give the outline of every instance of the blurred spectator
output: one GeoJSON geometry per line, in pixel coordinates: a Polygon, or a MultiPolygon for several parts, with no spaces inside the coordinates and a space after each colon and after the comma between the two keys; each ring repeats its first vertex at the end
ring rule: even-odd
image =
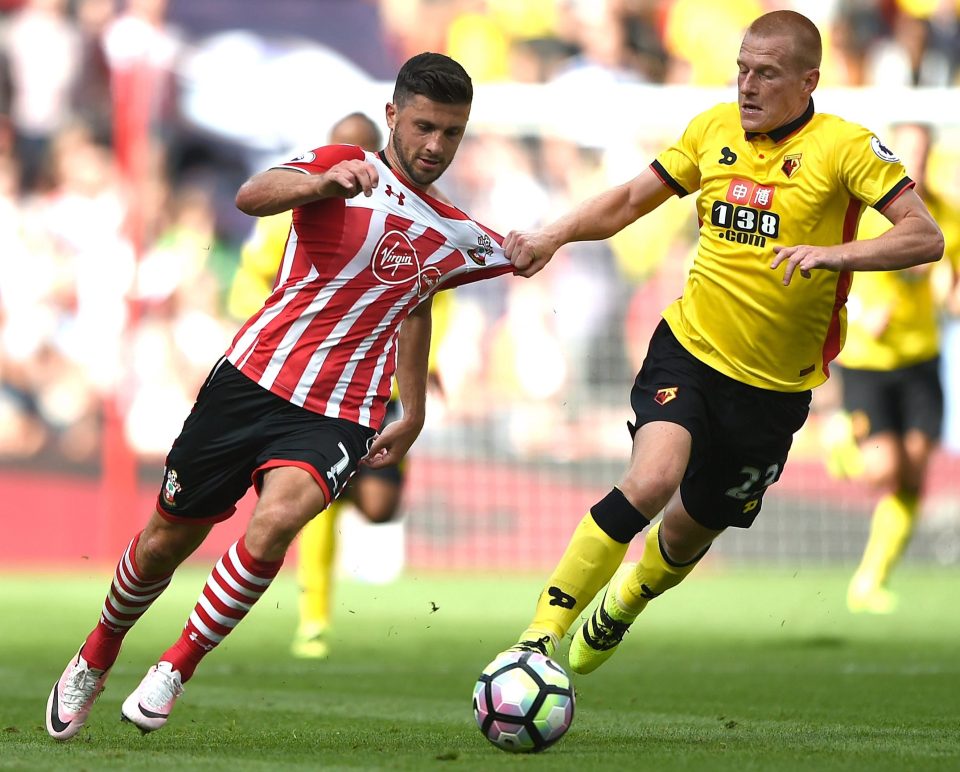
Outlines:
{"type": "Polygon", "coordinates": [[[116,0],[76,0],[76,15],[80,44],[78,74],[72,90],[72,106],[74,113],[90,127],[95,139],[103,144],[112,142],[112,123],[113,117],[110,66],[105,45],[105,34],[116,13],[116,0]]]}
{"type": "Polygon", "coordinates": [[[31,0],[14,13],[4,31],[2,45],[6,55],[10,84],[10,116],[16,135],[16,149],[20,164],[21,184],[24,190],[31,191],[39,184],[43,165],[52,137],[66,124],[70,116],[72,89],[80,66],[80,41],[78,33],[67,14],[67,0],[31,0]]]}
{"type": "Polygon", "coordinates": [[[211,193],[203,188],[189,187],[176,192],[170,203],[171,216],[168,226],[144,256],[138,272],[136,297],[141,303],[141,314],[132,339],[130,369],[130,399],[126,427],[127,439],[139,455],[160,460],[165,455],[209,370],[209,362],[226,350],[233,336],[234,326],[223,313],[224,300],[238,262],[238,253],[218,237],[211,193]]]}
{"type": "Polygon", "coordinates": [[[910,86],[943,87],[949,85],[951,80],[951,63],[948,53],[940,48],[929,19],[917,17],[898,10],[892,25],[892,35],[878,42],[871,50],[867,58],[867,83],[886,86],[910,86]]]}
{"type": "Polygon", "coordinates": [[[720,3],[715,0],[673,0],[666,14],[664,34],[665,43],[672,60],[665,81],[673,83],[687,83],[699,86],[721,86],[730,84],[736,72],[730,65],[737,57],[742,33],[749,23],[766,10],[760,0],[736,0],[720,3]]]}
{"type": "MultiPolygon", "coordinates": [[[[237,255],[250,224],[232,206],[237,179],[327,130],[336,118],[354,108],[379,116],[389,95],[355,60],[314,42],[303,30],[271,17],[270,38],[259,29],[227,29],[210,0],[167,6],[167,0],[0,0],[2,35],[0,82],[0,321],[0,455],[50,453],[96,461],[101,393],[121,382],[132,404],[127,434],[140,453],[151,454],[169,444],[165,422],[196,392],[194,361],[204,363],[220,347],[224,319],[248,316],[270,288],[276,265],[251,242],[237,255]],[[171,18],[209,21],[203,32],[222,32],[190,43],[171,18]],[[140,314],[139,329],[122,338],[132,312],[140,314]],[[316,72],[324,74],[320,100],[309,85],[316,72]]],[[[535,118],[515,127],[510,114],[473,129],[444,185],[445,195],[495,228],[532,227],[647,164],[667,117],[661,104],[623,105],[620,121],[608,118],[624,94],[644,91],[638,84],[663,82],[728,87],[735,50],[719,43],[738,39],[741,26],[774,3],[763,0],[528,0],[369,0],[385,34],[365,41],[399,60],[423,50],[447,51],[466,62],[476,81],[562,84],[558,90],[541,92],[535,118]],[[563,84],[586,84],[585,98],[573,104],[563,94],[563,84]]],[[[648,337],[621,331],[654,324],[657,309],[676,293],[697,225],[688,200],[676,201],[605,243],[578,245],[592,254],[560,261],[548,288],[495,292],[479,285],[458,292],[449,334],[437,343],[451,421],[487,421],[489,406],[475,395],[494,372],[521,389],[517,403],[505,389],[497,407],[506,449],[525,425],[532,433],[514,452],[557,454],[548,429],[564,432],[584,454],[594,447],[571,427],[597,422],[577,403],[589,391],[591,410],[607,406],[605,380],[620,381],[642,355],[624,342],[648,337]]],[[[835,0],[817,6],[818,22],[826,32],[823,84],[835,85],[956,83],[957,7],[953,0],[835,0]]],[[[932,163],[943,193],[956,191],[960,161],[948,130],[932,163]]]]}

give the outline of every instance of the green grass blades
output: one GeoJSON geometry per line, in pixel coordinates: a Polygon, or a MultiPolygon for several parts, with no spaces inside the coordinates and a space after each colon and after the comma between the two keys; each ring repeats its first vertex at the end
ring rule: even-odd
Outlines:
{"type": "Polygon", "coordinates": [[[284,573],[233,635],[204,661],[165,729],[145,737],[119,719],[119,705],[154,660],[177,635],[206,578],[205,570],[188,566],[133,631],[86,727],[73,741],[60,745],[45,734],[42,714],[50,688],[96,618],[110,579],[109,572],[1,574],[0,613],[0,769],[51,770],[498,770],[817,770],[957,770],[960,760],[960,571],[905,566],[896,574],[893,587],[903,597],[900,611],[887,617],[853,616],[845,609],[846,569],[730,570],[712,565],[652,604],[635,625],[615,657],[594,674],[575,678],[578,710],[571,730],[556,746],[537,756],[511,756],[492,747],[476,729],[470,704],[473,685],[482,668],[526,626],[543,576],[496,580],[477,575],[410,576],[385,587],[343,581],[337,591],[329,661],[297,661],[289,653],[297,599],[291,570],[284,573]]]}

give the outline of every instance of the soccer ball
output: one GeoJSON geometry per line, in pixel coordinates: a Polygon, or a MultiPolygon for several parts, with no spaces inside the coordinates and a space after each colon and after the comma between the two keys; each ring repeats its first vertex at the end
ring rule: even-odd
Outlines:
{"type": "Polygon", "coordinates": [[[500,654],[484,669],[475,686],[473,696],[473,707],[476,720],[481,732],[489,741],[502,750],[522,753],[542,751],[558,741],[570,727],[574,716],[575,696],[569,676],[555,661],[539,653],[509,651],[500,654]]]}

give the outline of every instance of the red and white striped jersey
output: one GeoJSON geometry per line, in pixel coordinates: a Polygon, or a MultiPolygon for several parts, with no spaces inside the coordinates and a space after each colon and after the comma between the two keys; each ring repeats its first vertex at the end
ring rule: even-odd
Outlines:
{"type": "Polygon", "coordinates": [[[380,430],[396,366],[396,341],[400,324],[421,301],[440,290],[513,271],[501,248],[502,237],[456,209],[418,190],[387,165],[384,156],[346,145],[320,147],[280,166],[315,175],[346,159],[365,159],[377,168],[380,180],[371,197],[327,198],[296,208],[273,289],[262,308],[243,325],[225,354],[230,362],[258,384],[292,403],[321,414],[344,419],[380,430]]]}

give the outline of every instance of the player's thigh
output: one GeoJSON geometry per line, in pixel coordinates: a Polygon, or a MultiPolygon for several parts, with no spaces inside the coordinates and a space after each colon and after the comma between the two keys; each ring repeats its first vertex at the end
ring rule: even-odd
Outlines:
{"type": "Polygon", "coordinates": [[[712,371],[683,348],[676,339],[665,321],[661,321],[651,337],[645,359],[631,390],[630,399],[635,418],[629,426],[633,439],[630,469],[620,483],[625,495],[649,517],[655,516],[675,492],[688,464],[694,437],[704,437],[708,431],[708,413],[704,396],[712,371]]]}
{"type": "Polygon", "coordinates": [[[316,514],[327,507],[327,492],[319,485],[311,472],[298,466],[291,465],[272,467],[263,472],[260,487],[260,494],[248,527],[248,547],[254,550],[254,541],[260,546],[279,541],[291,540],[316,514]]]}
{"type": "Polygon", "coordinates": [[[809,412],[811,393],[807,391],[796,393],[783,393],[756,388],[719,376],[709,396],[711,417],[708,435],[702,439],[695,436],[690,465],[680,487],[681,498],[686,511],[699,523],[708,529],[721,530],[727,527],[749,527],[761,511],[764,495],[768,488],[779,480],[787,461],[794,435],[804,423],[809,412]]]}
{"type": "Polygon", "coordinates": [[[630,467],[620,482],[619,486],[624,495],[648,517],[652,517],[662,509],[676,492],[689,462],[692,442],[690,432],[682,425],[666,421],[654,421],[642,425],[635,431],[630,467]]]}
{"type": "Polygon", "coordinates": [[[236,509],[236,504],[250,487],[257,454],[272,427],[269,417],[278,403],[287,404],[240,373],[227,360],[221,360],[201,388],[195,404],[165,459],[164,477],[157,503],[158,511],[167,519],[211,524],[229,518],[236,509]]]}

